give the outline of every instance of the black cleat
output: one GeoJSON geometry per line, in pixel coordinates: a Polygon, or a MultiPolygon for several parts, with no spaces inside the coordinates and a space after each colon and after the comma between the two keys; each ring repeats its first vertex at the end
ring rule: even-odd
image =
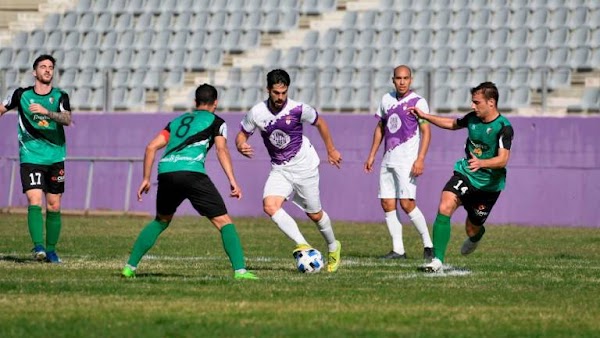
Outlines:
{"type": "Polygon", "coordinates": [[[423,253],[423,257],[426,261],[430,261],[434,258],[433,249],[434,248],[429,247],[425,247],[423,253]]]}
{"type": "Polygon", "coordinates": [[[385,255],[380,257],[382,259],[407,259],[407,257],[405,253],[404,254],[400,254],[394,251],[390,251],[389,253],[385,255]]]}

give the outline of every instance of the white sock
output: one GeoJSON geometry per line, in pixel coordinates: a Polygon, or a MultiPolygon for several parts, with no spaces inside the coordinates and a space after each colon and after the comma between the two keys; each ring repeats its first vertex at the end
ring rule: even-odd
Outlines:
{"type": "Polygon", "coordinates": [[[275,222],[282,232],[284,232],[290,239],[296,243],[296,245],[301,244],[307,244],[307,241],[301,233],[295,220],[282,208],[281,208],[270,218],[275,222]]]}
{"type": "Polygon", "coordinates": [[[385,213],[385,219],[390,235],[392,239],[393,251],[399,254],[404,254],[405,250],[403,244],[402,230],[402,226],[398,218],[395,210],[385,213]]]}
{"type": "Polygon", "coordinates": [[[327,213],[324,210],[323,213],[322,218],[316,223],[323,237],[326,241],[328,245],[329,252],[333,252],[337,249],[337,245],[334,233],[331,225],[331,221],[327,213]]]}
{"type": "Polygon", "coordinates": [[[429,232],[426,221],[424,216],[418,207],[415,207],[408,215],[411,221],[421,236],[424,247],[429,247],[430,249],[433,245],[429,232]]]}

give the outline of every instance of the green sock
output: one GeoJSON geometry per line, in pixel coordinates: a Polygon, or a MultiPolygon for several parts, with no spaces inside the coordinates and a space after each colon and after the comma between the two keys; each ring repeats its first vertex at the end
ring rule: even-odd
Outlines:
{"type": "Polygon", "coordinates": [[[61,220],[61,212],[59,211],[54,212],[46,210],[46,251],[55,251],[55,247],[58,242],[61,230],[62,223],[61,220]]]}
{"type": "Polygon", "coordinates": [[[44,244],[43,235],[43,226],[42,207],[35,205],[30,205],[28,208],[28,226],[31,239],[35,246],[44,244]]]}
{"type": "Polygon", "coordinates": [[[168,227],[169,223],[167,222],[162,222],[157,220],[153,220],[152,222],[148,223],[145,227],[140,233],[137,239],[134,244],[128,263],[131,267],[136,267],[141,259],[145,254],[155,243],[160,234],[168,227]]]}
{"type": "Polygon", "coordinates": [[[245,269],[244,255],[240,240],[238,235],[234,224],[227,224],[221,228],[221,235],[223,244],[225,251],[229,258],[231,263],[234,270],[245,269]]]}
{"type": "Polygon", "coordinates": [[[433,235],[434,253],[435,257],[439,259],[443,262],[445,258],[446,249],[450,239],[451,230],[450,217],[438,213],[434,222],[433,227],[433,235]]]}
{"type": "Polygon", "coordinates": [[[474,236],[469,238],[471,242],[476,242],[480,241],[483,236],[485,232],[485,227],[483,226],[481,226],[478,233],[474,236]]]}

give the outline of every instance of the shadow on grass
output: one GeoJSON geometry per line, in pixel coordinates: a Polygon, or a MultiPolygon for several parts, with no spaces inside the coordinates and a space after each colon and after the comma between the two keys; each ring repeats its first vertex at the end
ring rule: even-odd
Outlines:
{"type": "MultiPolygon", "coordinates": [[[[178,274],[172,273],[136,273],[135,277],[136,279],[143,278],[178,278],[191,277],[188,275],[178,274]]],[[[121,274],[117,274],[115,275],[122,278],[121,274]]]]}
{"type": "Polygon", "coordinates": [[[26,258],[14,256],[7,255],[9,256],[0,256],[0,261],[4,261],[18,263],[22,264],[35,263],[39,263],[38,261],[31,257],[26,258]]]}

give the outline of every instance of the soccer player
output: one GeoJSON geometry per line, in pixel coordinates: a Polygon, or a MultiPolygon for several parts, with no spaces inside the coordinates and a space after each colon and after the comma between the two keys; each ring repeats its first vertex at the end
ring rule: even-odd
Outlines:
{"type": "Polygon", "coordinates": [[[294,192],[293,202],[304,211],[309,218],[317,225],[328,246],[328,259],[327,270],[334,273],[339,268],[340,262],[341,244],[335,237],[330,218],[321,206],[319,186],[319,157],[309,139],[303,135],[303,123],[309,123],[317,128],[326,146],[329,163],[339,168],[342,161],[341,155],[335,146],[327,124],[314,108],[304,103],[288,99],[288,89],[291,81],[288,73],[281,69],[274,69],[267,74],[267,83],[268,99],[257,104],[247,113],[241,123],[241,129],[236,138],[236,145],[239,152],[244,156],[251,158],[255,151],[246,141],[258,128],[271,159],[272,168],[264,187],[263,198],[263,210],[291,240],[297,244],[294,253],[311,248],[300,231],[296,222],[282,207],[284,202],[294,192]]]}
{"type": "Polygon", "coordinates": [[[402,209],[408,216],[420,235],[424,246],[423,257],[430,261],[433,257],[432,244],[425,218],[416,204],[416,185],[417,177],[423,173],[425,158],[431,138],[430,125],[424,120],[419,119],[409,112],[408,107],[416,106],[425,112],[429,112],[428,104],[425,99],[411,90],[412,74],[411,69],[405,65],[400,65],[394,69],[392,81],[396,90],[385,94],[382,98],[375,116],[379,119],[374,131],[372,146],[367,159],[364,164],[364,170],[368,173],[372,172],[376,154],[382,141],[385,140],[385,149],[380,171],[379,186],[379,196],[385,216],[385,221],[392,240],[392,250],[381,258],[388,259],[407,259],[403,242],[402,226],[397,215],[396,207],[398,203],[402,209]]]}
{"type": "Polygon", "coordinates": [[[199,214],[206,216],[220,232],[224,248],[233,267],[235,279],[258,279],[254,274],[246,270],[243,250],[235,227],[220,194],[205,171],[205,159],[210,148],[215,144],[218,159],[231,187],[230,196],[238,199],[242,198],[242,192],[236,181],[226,140],[227,134],[227,127],[223,119],[214,114],[218,103],[216,90],[212,85],[204,84],[198,87],[195,92],[196,109],[181,115],[173,120],[147,145],[144,158],[143,178],[137,193],[138,198],[141,202],[142,194],[149,192],[151,172],[156,153],[159,149],[166,148],[158,165],[158,188],[156,200],[156,217],[142,230],[134,244],[130,257],[122,272],[123,277],[134,278],[138,264],[146,252],[152,247],[159,236],[169,225],[178,207],[187,198],[199,214]]]}
{"type": "Polygon", "coordinates": [[[22,187],[28,201],[28,228],[34,246],[32,250],[34,259],[51,263],[61,263],[60,259],[56,252],[56,246],[60,236],[62,224],[61,217],[61,197],[64,192],[65,176],[66,139],[63,127],[71,124],[71,114],[68,94],[58,88],[52,86],[54,71],[56,60],[50,55],[43,54],[37,57],[33,64],[34,85],[26,88],[18,88],[6,99],[0,105],[0,116],[10,110],[16,108],[18,112],[18,132],[20,163],[20,172],[22,187]],[[42,214],[42,202],[45,195],[46,203],[46,238],[44,243],[44,222],[42,214]]]}
{"type": "Polygon", "coordinates": [[[467,212],[465,227],[468,238],[463,242],[461,253],[466,256],[475,250],[485,232],[484,224],[505,185],[506,175],[506,168],[510,155],[510,151],[514,133],[510,121],[499,113],[497,106],[499,97],[497,87],[492,82],[484,82],[471,89],[473,111],[458,119],[431,115],[426,113],[418,107],[409,108],[415,116],[428,121],[441,128],[452,130],[467,128],[468,134],[465,146],[465,157],[457,161],[454,167],[454,173],[443,189],[439,206],[438,213],[433,226],[434,258],[431,262],[422,267],[425,272],[436,272],[442,270],[451,230],[450,220],[452,215],[461,204],[467,212]]]}

